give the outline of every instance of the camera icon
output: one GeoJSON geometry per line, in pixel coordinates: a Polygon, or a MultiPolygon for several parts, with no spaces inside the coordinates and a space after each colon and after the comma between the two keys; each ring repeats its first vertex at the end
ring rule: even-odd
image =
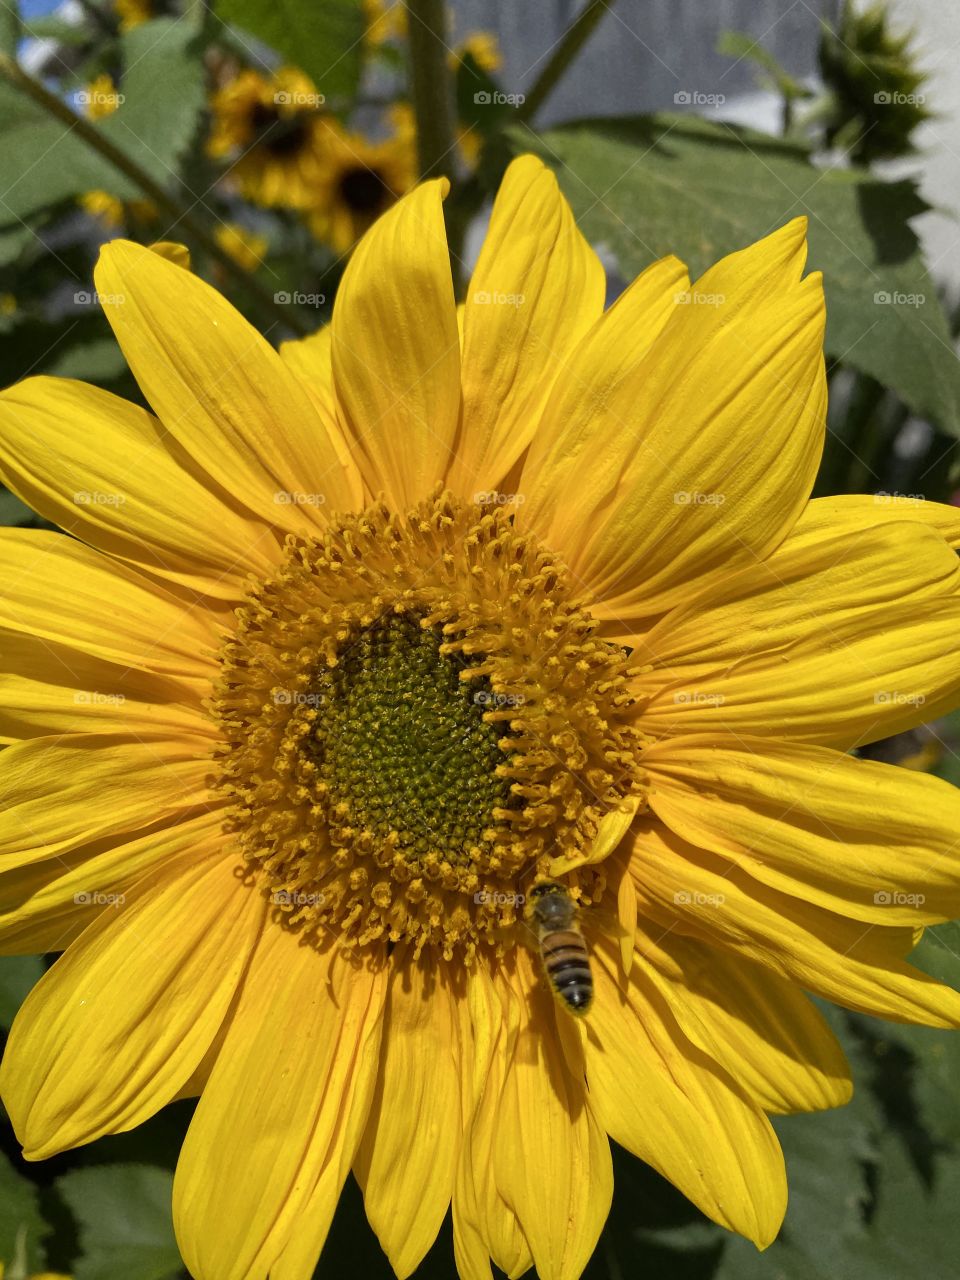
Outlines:
{"type": "Polygon", "coordinates": [[[892,295],[886,291],[876,291],[873,299],[875,304],[888,305],[892,303],[892,295]]]}
{"type": "Polygon", "coordinates": [[[89,892],[81,891],[73,895],[73,900],[76,905],[90,905],[92,901],[92,894],[89,892]]]}
{"type": "Polygon", "coordinates": [[[478,105],[489,105],[492,101],[492,94],[488,91],[478,91],[473,96],[474,103],[478,105]]]}
{"type": "Polygon", "coordinates": [[[674,93],[673,100],[676,105],[689,105],[692,100],[692,96],[689,91],[681,90],[674,93]]]}
{"type": "Polygon", "coordinates": [[[474,303],[478,305],[489,305],[491,301],[491,294],[487,291],[477,291],[473,296],[474,303]]]}
{"type": "Polygon", "coordinates": [[[274,302],[281,305],[287,305],[291,303],[292,299],[290,293],[285,291],[279,291],[274,294],[274,302]]]}
{"type": "Polygon", "coordinates": [[[888,891],[881,891],[874,892],[873,899],[874,903],[878,905],[890,905],[893,900],[892,894],[888,891]]]}
{"type": "Polygon", "coordinates": [[[678,905],[689,905],[692,901],[692,895],[687,891],[679,891],[674,894],[674,903],[678,905]]]}
{"type": "Polygon", "coordinates": [[[274,96],[273,100],[276,105],[291,105],[293,102],[293,97],[292,93],[285,91],[278,91],[274,96]]]}
{"type": "Polygon", "coordinates": [[[888,91],[879,91],[874,94],[874,103],[878,105],[889,105],[892,101],[892,94],[888,91]]]}

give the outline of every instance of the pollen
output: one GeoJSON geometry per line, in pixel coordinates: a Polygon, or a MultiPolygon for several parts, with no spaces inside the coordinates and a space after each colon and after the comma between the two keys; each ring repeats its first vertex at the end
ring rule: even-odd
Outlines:
{"type": "MultiPolygon", "coordinates": [[[[557,855],[589,849],[604,815],[644,791],[640,734],[631,722],[630,659],[624,650],[599,638],[560,561],[520,531],[503,505],[463,503],[441,492],[408,513],[395,514],[381,504],[337,521],[318,539],[289,539],[281,570],[252,590],[220,655],[221,674],[210,709],[222,730],[214,780],[229,799],[229,828],[256,879],[289,924],[315,936],[332,929],[348,947],[405,940],[472,960],[479,944],[503,950],[516,938],[525,894],[557,855]]],[[[571,875],[571,890],[586,903],[603,892],[602,867],[588,866],[571,875]]]]}

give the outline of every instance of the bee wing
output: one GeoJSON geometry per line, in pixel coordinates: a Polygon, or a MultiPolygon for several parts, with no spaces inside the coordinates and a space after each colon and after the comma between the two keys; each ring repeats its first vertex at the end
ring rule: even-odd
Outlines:
{"type": "Polygon", "coordinates": [[[612,939],[620,940],[631,937],[630,933],[621,923],[616,912],[604,907],[595,907],[591,906],[583,909],[579,916],[585,928],[589,931],[594,929],[612,939]]]}

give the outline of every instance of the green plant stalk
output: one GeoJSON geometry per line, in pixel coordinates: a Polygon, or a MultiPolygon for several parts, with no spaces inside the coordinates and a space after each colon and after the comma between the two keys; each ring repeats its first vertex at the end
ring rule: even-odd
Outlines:
{"type": "Polygon", "coordinates": [[[604,15],[614,7],[616,0],[589,0],[556,46],[550,58],[517,111],[516,119],[522,122],[529,121],[554,91],[567,69],[604,15]]]}
{"type": "Polygon", "coordinates": [[[452,76],[447,62],[449,47],[447,42],[445,0],[407,0],[411,95],[416,122],[418,166],[421,177],[452,176],[455,158],[454,118],[452,76]]]}
{"type": "Polygon", "coordinates": [[[143,194],[178,223],[188,238],[194,242],[227,273],[270,318],[273,323],[281,323],[304,337],[309,331],[300,318],[290,308],[282,306],[216,242],[211,233],[185,208],[88,120],[74,113],[68,105],[22,69],[8,54],[0,53],[0,75],[16,88],[28,96],[44,110],[67,126],[85,143],[98,153],[139,188],[143,194]]]}

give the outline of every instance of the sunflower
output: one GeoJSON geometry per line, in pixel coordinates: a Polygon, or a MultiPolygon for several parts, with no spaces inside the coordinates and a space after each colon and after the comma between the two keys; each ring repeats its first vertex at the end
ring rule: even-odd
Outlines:
{"type": "Polygon", "coordinates": [[[835,1107],[851,1095],[845,1056],[806,991],[882,1018],[957,1026],[960,998],[905,961],[920,927],[960,913],[957,793],[943,781],[846,754],[943,711],[958,694],[958,511],[856,498],[809,500],[825,431],[822,282],[807,274],[801,219],[716,264],[692,288],[674,257],[653,263],[604,314],[604,272],[543,165],[523,156],[507,170],[459,321],[442,218],[443,180],[421,184],[376,222],[348,263],[328,330],[275,352],[212,288],[150,250],[117,240],[102,249],[96,288],[151,412],[81,383],[31,377],[1,397],[0,469],[10,488],[71,534],[8,528],[2,535],[3,734],[3,951],[65,951],[27,998],[9,1034],[0,1091],[29,1160],[134,1127],[175,1097],[200,1095],[174,1180],[174,1218],[185,1263],[195,1280],[308,1280],[350,1169],[362,1186],[367,1215],[399,1277],[411,1275],[451,1207],[458,1271],[466,1280],[535,1267],[543,1280],[577,1277],[593,1250],[612,1199],[611,1137],[660,1171],[714,1220],[765,1247],[779,1229],[787,1197],[783,1159],[767,1114],[835,1107]],[[546,885],[579,913],[593,968],[593,1004],[575,1018],[547,983],[531,932],[533,892],[546,885]]]}
{"type": "Polygon", "coordinates": [[[309,78],[297,69],[285,67],[268,76],[247,68],[213,94],[210,102],[212,125],[206,148],[212,158],[229,160],[228,174],[246,198],[260,205],[300,209],[312,204],[324,171],[323,151],[319,144],[324,125],[321,109],[324,101],[309,78]]]}
{"type": "Polygon", "coordinates": [[[347,252],[381,214],[414,185],[416,160],[415,129],[411,110],[403,104],[396,104],[389,113],[392,136],[376,143],[360,134],[346,131],[332,119],[324,121],[323,138],[324,162],[322,174],[313,194],[313,205],[308,214],[308,225],[315,236],[339,253],[347,252]]]}

